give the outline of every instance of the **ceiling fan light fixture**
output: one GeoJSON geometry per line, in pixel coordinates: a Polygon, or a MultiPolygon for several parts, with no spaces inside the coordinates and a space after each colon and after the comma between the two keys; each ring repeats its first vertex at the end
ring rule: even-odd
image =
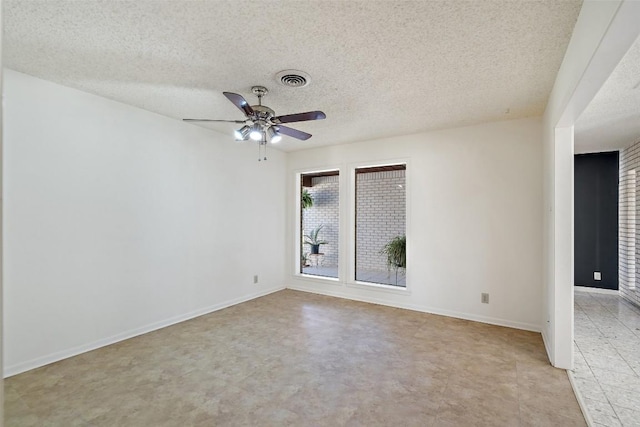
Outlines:
{"type": "Polygon", "coordinates": [[[277,143],[281,141],[282,137],[273,126],[266,129],[267,136],[268,138],[271,143],[277,143]]]}
{"type": "Polygon", "coordinates": [[[249,137],[253,140],[256,141],[260,141],[262,138],[263,134],[261,126],[258,124],[254,124],[250,129],[249,137]]]}
{"type": "Polygon", "coordinates": [[[239,129],[234,131],[234,134],[236,141],[246,141],[249,137],[249,136],[251,129],[249,126],[245,125],[243,127],[239,129]]]}

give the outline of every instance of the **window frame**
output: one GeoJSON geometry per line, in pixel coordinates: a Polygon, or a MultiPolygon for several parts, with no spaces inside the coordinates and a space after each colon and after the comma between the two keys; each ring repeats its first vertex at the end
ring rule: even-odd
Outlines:
{"type": "Polygon", "coordinates": [[[411,251],[410,236],[411,221],[410,196],[410,161],[407,158],[391,159],[380,161],[351,163],[348,168],[349,174],[349,202],[348,206],[349,212],[349,229],[347,251],[348,249],[347,277],[346,286],[348,287],[403,294],[411,294],[411,278],[408,267],[405,271],[405,286],[401,287],[392,285],[361,281],[356,280],[356,252],[357,246],[356,237],[356,219],[357,199],[356,170],[359,169],[401,165],[405,165],[405,236],[407,236],[407,266],[411,265],[410,258],[411,251]]]}
{"type": "Polygon", "coordinates": [[[331,283],[340,283],[342,275],[342,267],[344,260],[342,239],[343,241],[343,212],[342,208],[344,199],[343,194],[343,168],[336,165],[336,167],[317,168],[299,170],[295,172],[295,200],[296,206],[295,210],[294,235],[294,261],[293,265],[294,269],[293,274],[296,279],[302,279],[314,281],[318,280],[331,283]],[[327,172],[338,172],[338,186],[339,190],[338,199],[339,206],[338,207],[338,277],[322,276],[318,275],[306,274],[301,271],[302,239],[302,211],[301,207],[302,185],[302,176],[310,174],[324,173],[327,172]]]}

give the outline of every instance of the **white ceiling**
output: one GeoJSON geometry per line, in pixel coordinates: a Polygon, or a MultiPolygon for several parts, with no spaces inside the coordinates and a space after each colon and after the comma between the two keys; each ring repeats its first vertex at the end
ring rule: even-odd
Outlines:
{"type": "Polygon", "coordinates": [[[640,37],[626,54],[600,90],[594,99],[580,116],[575,125],[575,153],[581,153],[611,151],[625,148],[640,140],[640,37]]]}
{"type": "MultiPolygon", "coordinates": [[[[239,92],[251,103],[255,103],[249,89],[258,83],[271,89],[264,102],[280,115],[318,109],[327,113],[327,120],[291,125],[315,135],[305,143],[285,137],[280,146],[286,150],[372,139],[449,127],[542,114],[575,23],[582,0],[516,1],[222,1],[150,1],[4,0],[5,25],[4,46],[5,63],[9,68],[176,118],[242,119],[242,114],[222,95],[223,91],[239,92]],[[304,70],[313,77],[309,87],[294,89],[281,86],[273,79],[276,72],[290,68],[304,70]]],[[[233,124],[219,124],[211,127],[231,134],[233,124]]]]}

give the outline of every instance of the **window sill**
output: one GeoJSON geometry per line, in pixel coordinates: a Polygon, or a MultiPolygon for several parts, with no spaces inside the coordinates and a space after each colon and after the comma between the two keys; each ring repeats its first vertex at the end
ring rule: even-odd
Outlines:
{"type": "Polygon", "coordinates": [[[402,287],[395,286],[391,285],[379,284],[375,283],[354,281],[355,282],[348,282],[347,287],[353,288],[364,289],[397,294],[405,295],[412,294],[408,286],[402,287]]]}
{"type": "Polygon", "coordinates": [[[334,277],[314,275],[308,274],[299,273],[295,274],[294,272],[293,278],[303,280],[311,282],[321,282],[328,283],[336,285],[340,285],[341,283],[339,279],[334,277]]]}

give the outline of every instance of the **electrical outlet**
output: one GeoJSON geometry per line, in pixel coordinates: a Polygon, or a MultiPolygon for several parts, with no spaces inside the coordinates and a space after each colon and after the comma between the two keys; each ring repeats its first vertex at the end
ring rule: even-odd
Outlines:
{"type": "Polygon", "coordinates": [[[601,280],[601,272],[594,272],[594,280],[599,281],[601,280]]]}
{"type": "Polygon", "coordinates": [[[487,293],[482,293],[481,296],[481,302],[485,304],[489,304],[489,294],[487,293]]]}
{"type": "Polygon", "coordinates": [[[254,275],[253,279],[253,283],[256,284],[258,283],[258,275],[254,275]]]}

